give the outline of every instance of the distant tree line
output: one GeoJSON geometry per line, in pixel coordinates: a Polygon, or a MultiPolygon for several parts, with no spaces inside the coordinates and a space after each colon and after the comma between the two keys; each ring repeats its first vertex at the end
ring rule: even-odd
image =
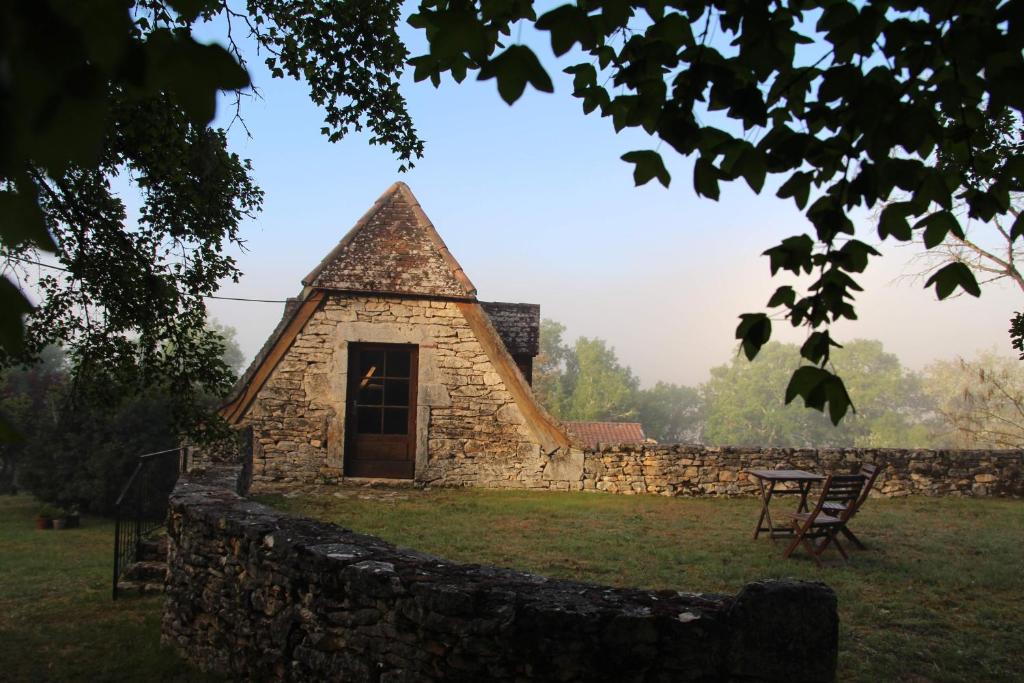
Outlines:
{"type": "Polygon", "coordinates": [[[973,358],[939,361],[916,373],[908,369],[877,340],[856,340],[833,352],[833,362],[844,377],[855,399],[856,413],[835,427],[822,413],[805,410],[796,403],[784,404],[784,393],[792,371],[801,364],[798,346],[771,341],[752,362],[738,354],[728,363],[711,369],[709,380],[696,388],[661,381],[645,389],[629,367],[622,364],[604,339],[581,337],[570,343],[565,338],[565,326],[548,319],[541,324],[541,352],[535,365],[534,390],[541,402],[559,420],[642,422],[648,436],[662,442],[683,442],[716,445],[792,447],[1018,448],[1024,446],[1024,364],[990,350],[973,358]]]}

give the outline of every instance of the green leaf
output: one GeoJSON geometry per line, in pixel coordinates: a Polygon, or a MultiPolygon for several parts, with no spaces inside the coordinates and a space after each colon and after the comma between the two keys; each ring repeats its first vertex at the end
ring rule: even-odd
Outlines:
{"type": "Polygon", "coordinates": [[[941,244],[949,232],[962,238],[964,234],[957,219],[949,210],[935,212],[918,222],[915,228],[924,227],[923,241],[927,249],[931,249],[941,244]]]}
{"type": "Polygon", "coordinates": [[[168,2],[181,17],[187,21],[191,22],[195,20],[202,11],[206,9],[213,9],[217,7],[219,3],[212,0],[168,0],[168,2]]]}
{"type": "Polygon", "coordinates": [[[795,202],[801,210],[806,206],[808,200],[813,174],[806,172],[796,172],[777,190],[777,197],[782,198],[793,197],[795,202]]]}
{"type": "Polygon", "coordinates": [[[698,195],[702,195],[714,200],[718,200],[720,193],[718,182],[719,172],[708,160],[703,157],[698,157],[695,163],[694,170],[694,188],[698,195]]]}
{"type": "Polygon", "coordinates": [[[869,256],[882,256],[879,252],[869,245],[859,240],[850,239],[834,254],[836,263],[846,271],[859,273],[864,271],[868,264],[869,256]]]}
{"type": "Polygon", "coordinates": [[[536,29],[550,32],[552,49],[557,57],[567,53],[577,42],[585,49],[591,49],[597,42],[597,36],[590,18],[585,11],[574,5],[562,5],[546,13],[537,19],[535,25],[536,29]]]}
{"type": "Polygon", "coordinates": [[[915,203],[926,208],[933,202],[948,210],[952,208],[952,193],[943,176],[938,170],[930,169],[924,176],[913,194],[915,203]]]}
{"type": "Polygon", "coordinates": [[[0,279],[0,349],[12,355],[16,355],[24,351],[24,328],[22,316],[31,312],[33,308],[31,304],[18,288],[12,281],[5,276],[0,279]]]}
{"type": "Polygon", "coordinates": [[[910,209],[909,204],[904,202],[896,202],[888,205],[883,209],[879,220],[878,233],[880,238],[885,239],[891,235],[901,241],[910,241],[913,236],[911,227],[907,219],[910,209]]]}
{"type": "Polygon", "coordinates": [[[216,108],[216,97],[220,90],[239,90],[249,86],[250,82],[248,74],[235,60],[227,50],[219,45],[206,45],[198,43],[188,34],[173,33],[165,28],[152,32],[146,42],[147,76],[150,86],[170,91],[195,125],[204,126],[213,118],[216,108]]]}
{"type": "Polygon", "coordinates": [[[736,330],[735,337],[741,341],[743,350],[748,360],[753,360],[764,345],[771,339],[771,321],[765,313],[741,314],[741,321],[736,330]]]}
{"type": "Polygon", "coordinates": [[[814,366],[801,366],[792,375],[785,393],[785,401],[788,405],[798,396],[803,397],[805,406],[824,412],[826,404],[828,405],[829,417],[834,425],[838,425],[849,409],[853,408],[852,402],[841,379],[827,370],[814,366]]]}
{"type": "Polygon", "coordinates": [[[620,158],[624,161],[635,164],[633,176],[636,186],[644,185],[652,179],[656,177],[665,188],[669,187],[670,181],[670,175],[665,167],[661,155],[652,150],[639,150],[626,153],[620,158]]]}
{"type": "Polygon", "coordinates": [[[795,290],[790,286],[786,285],[778,287],[773,295],[768,302],[767,306],[771,308],[783,305],[791,308],[795,302],[796,296],[795,290]]]}
{"type": "MultiPolygon", "coordinates": [[[[24,191],[0,191],[0,243],[8,247],[14,247],[28,242],[46,251],[55,251],[56,246],[43,221],[43,215],[35,198],[24,191]]],[[[34,195],[34,185],[27,182],[20,185],[34,195]]]]}
{"type": "Polygon", "coordinates": [[[1015,240],[1024,233],[1024,211],[1017,215],[1017,216],[1012,225],[1010,231],[1010,240],[1013,241],[1015,240]]]}
{"type": "Polygon", "coordinates": [[[478,80],[496,79],[500,96],[510,105],[521,97],[528,82],[537,90],[550,93],[554,90],[550,78],[531,49],[523,45],[512,45],[496,57],[484,63],[480,69],[478,80]]]}
{"type": "Polygon", "coordinates": [[[800,352],[801,356],[819,365],[828,360],[830,355],[831,347],[841,348],[841,345],[834,341],[830,336],[829,331],[817,331],[810,334],[801,348],[800,352]]]}
{"type": "Polygon", "coordinates": [[[959,287],[972,296],[979,297],[981,293],[980,288],[972,271],[967,265],[961,262],[954,262],[948,264],[934,273],[925,283],[925,288],[935,285],[937,295],[940,300],[947,298],[959,287]]]}
{"type": "Polygon", "coordinates": [[[766,176],[767,168],[766,160],[762,154],[752,147],[747,147],[742,153],[737,163],[737,168],[749,186],[754,192],[759,194],[764,184],[766,176]]]}
{"type": "Polygon", "coordinates": [[[767,250],[761,254],[769,257],[771,273],[775,275],[781,268],[799,275],[801,270],[810,273],[813,267],[812,256],[814,241],[810,236],[805,234],[786,238],[778,245],[767,250]]]}

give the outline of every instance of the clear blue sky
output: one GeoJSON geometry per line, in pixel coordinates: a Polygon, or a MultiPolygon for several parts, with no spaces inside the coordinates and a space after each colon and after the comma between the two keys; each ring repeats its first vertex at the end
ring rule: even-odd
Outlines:
{"type": "MultiPolygon", "coordinates": [[[[243,111],[252,140],[236,125],[230,133],[235,151],[253,161],[256,180],[266,193],[265,212],[243,229],[248,250],[237,257],[245,274],[240,284],[226,283],[221,295],[281,299],[299,292],[300,281],[388,185],[399,179],[408,183],[452,251],[477,286],[482,299],[540,303],[543,315],[566,324],[569,338],[595,336],[607,339],[647,385],[659,379],[696,385],[707,378],[708,368],[727,361],[736,351],[733,334],[739,313],[760,310],[775,287],[761,252],[782,237],[811,229],[790,201],[774,198],[771,180],[759,197],[741,183],[724,187],[719,202],[698,198],[691,188],[690,163],[666,149],[665,156],[674,181],[668,191],[655,183],[635,189],[630,166],[618,159],[625,151],[654,147],[654,141],[639,133],[615,134],[608,119],[583,115],[568,78],[558,72],[548,46],[538,36],[522,35],[548,65],[556,84],[554,96],[530,91],[511,108],[498,97],[494,82],[444,83],[440,89],[405,78],[405,94],[417,128],[426,142],[426,155],[410,173],[398,174],[398,162],[386,148],[368,146],[365,134],[332,145],[320,133],[322,114],[309,100],[304,84],[272,79],[256,57],[249,70],[265,99],[248,103],[243,111]]],[[[877,337],[910,367],[995,345],[1008,350],[1008,321],[1021,296],[1009,287],[989,286],[982,298],[939,302],[918,283],[896,282],[913,253],[911,248],[889,248],[862,279],[867,289],[858,299],[859,323],[838,328],[841,338],[877,337]]],[[[237,329],[242,350],[251,358],[280,317],[280,305],[215,301],[209,306],[213,316],[237,329]]],[[[413,55],[423,52],[419,34],[405,26],[403,33],[413,55]]],[[[799,341],[802,335],[776,327],[782,340],[799,341]]],[[[865,217],[863,235],[873,236],[865,217]]]]}

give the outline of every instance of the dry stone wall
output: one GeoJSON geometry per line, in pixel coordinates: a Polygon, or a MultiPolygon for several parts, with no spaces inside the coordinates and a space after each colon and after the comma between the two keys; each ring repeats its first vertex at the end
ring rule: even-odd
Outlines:
{"type": "Polygon", "coordinates": [[[834,681],[838,638],[836,596],[821,583],[767,581],[748,584],[737,596],[618,589],[550,579],[511,570],[452,563],[321,522],[290,516],[246,499],[236,493],[240,467],[218,466],[184,476],[171,497],[167,599],[162,624],[163,641],[202,669],[241,679],[374,681],[380,683],[408,681],[834,681]]]}
{"type": "Polygon", "coordinates": [[[441,482],[448,485],[513,486],[541,485],[544,462],[538,440],[531,434],[517,405],[455,302],[411,298],[331,295],[305,326],[259,392],[242,423],[255,428],[253,479],[255,486],[337,482],[343,475],[348,344],[358,342],[418,344],[419,348],[416,479],[424,483],[441,482]]]}
{"type": "Polygon", "coordinates": [[[868,449],[761,449],[646,444],[642,445],[605,445],[586,452],[580,479],[571,488],[626,494],[648,493],[675,496],[733,496],[758,495],[757,482],[746,474],[746,470],[791,468],[826,473],[845,473],[855,470],[863,463],[877,463],[883,468],[875,487],[875,494],[890,497],[911,495],[1024,496],[1024,451],[868,449]]]}

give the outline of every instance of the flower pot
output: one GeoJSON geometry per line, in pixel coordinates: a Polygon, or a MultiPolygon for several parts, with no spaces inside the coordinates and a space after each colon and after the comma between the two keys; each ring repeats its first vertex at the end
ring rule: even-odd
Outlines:
{"type": "Polygon", "coordinates": [[[67,520],[63,517],[59,518],[54,518],[52,521],[52,526],[54,530],[61,530],[65,529],[67,520]]]}
{"type": "Polygon", "coordinates": [[[53,525],[53,521],[52,518],[40,515],[35,518],[35,528],[41,530],[47,529],[51,529],[53,525]]]}

